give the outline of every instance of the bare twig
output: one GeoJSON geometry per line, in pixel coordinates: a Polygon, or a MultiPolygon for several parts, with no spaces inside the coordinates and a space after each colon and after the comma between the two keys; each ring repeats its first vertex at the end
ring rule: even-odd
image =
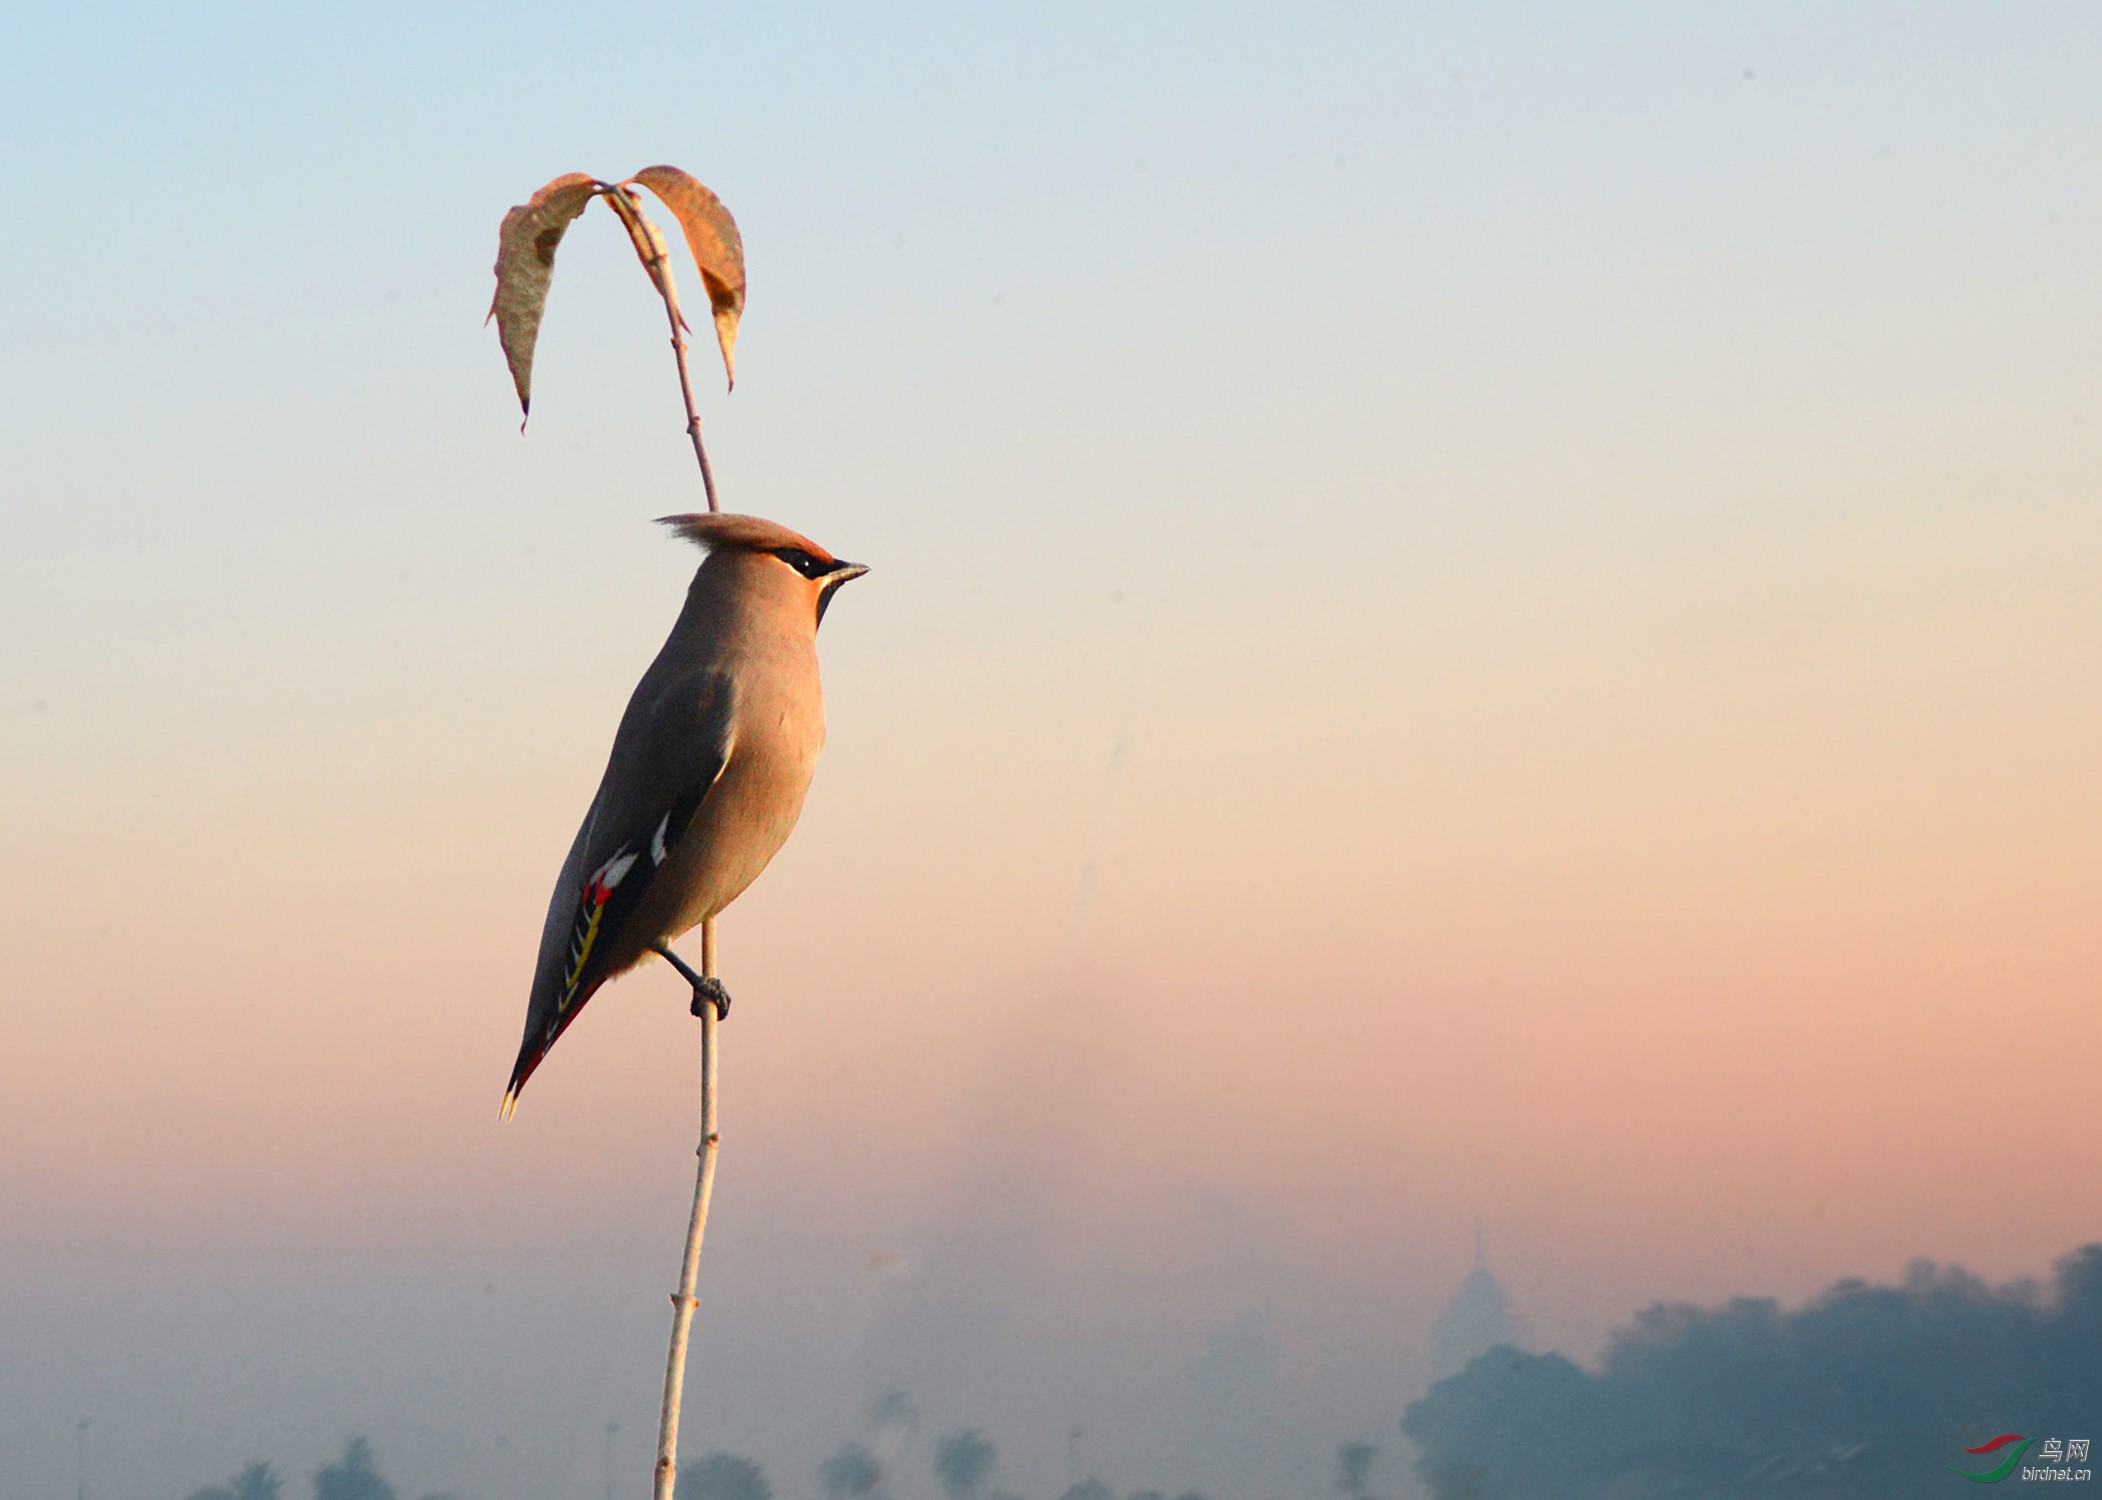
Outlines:
{"type": "MultiPolygon", "coordinates": [[[[710,1204],[719,1137],[716,1118],[718,1007],[703,1000],[696,987],[701,1033],[701,1133],[696,1188],[688,1229],[678,1291],[672,1294],[674,1313],[665,1377],[652,1500],[672,1500],[676,1476],[678,1432],[691,1319],[696,1305],[697,1270],[710,1204]]],[[[712,979],[716,974],[716,926],[712,917],[702,925],[702,976],[712,979]]]]}
{"type": "MultiPolygon", "coordinates": [[[[716,1115],[718,1007],[704,996],[701,984],[695,983],[695,1000],[701,1026],[701,1126],[695,1194],[689,1222],[678,1290],[672,1294],[674,1314],[668,1352],[653,1483],[653,1500],[673,1500],[684,1378],[697,1283],[698,1266],[711,1199],[719,1138],[716,1115]]],[[[642,212],[632,190],[623,185],[601,185],[602,194],[623,223],[665,305],[691,440],[700,468],[710,513],[720,509],[691,386],[686,354],[685,326],[662,236],[642,212]]],[[[716,977],[716,932],[713,918],[702,923],[702,981],[716,977]]]]}
{"type": "MultiPolygon", "coordinates": [[[[619,219],[666,309],[687,424],[711,514],[721,509],[690,380],[684,320],[664,239],[628,183],[610,183],[579,172],[556,177],[506,215],[500,226],[495,295],[490,309],[523,412],[530,411],[533,354],[551,280],[555,252],[568,226],[599,196],[619,219]]],[[[672,1500],[676,1479],[679,1420],[699,1261],[710,1204],[719,1138],[716,1119],[717,1028],[729,1001],[716,980],[716,933],[713,918],[702,923],[702,969],[698,976],[662,943],[653,945],[693,986],[695,1012],[701,1023],[701,1133],[698,1169],[668,1352],[653,1485],[654,1500],[672,1500]]],[[[730,214],[713,192],[676,167],[647,166],[631,180],[649,188],[677,217],[709,298],[727,380],[734,382],[734,351],[746,284],[741,236],[730,214]]],[[[613,1425],[608,1426],[608,1465],[613,1425]]]]}
{"type": "Polygon", "coordinates": [[[687,430],[698,460],[710,513],[719,511],[716,489],[701,433],[701,421],[693,398],[687,361],[686,326],[678,303],[664,241],[652,223],[644,216],[632,190],[624,185],[600,184],[601,194],[621,219],[662,298],[666,309],[687,420],[687,430]]]}

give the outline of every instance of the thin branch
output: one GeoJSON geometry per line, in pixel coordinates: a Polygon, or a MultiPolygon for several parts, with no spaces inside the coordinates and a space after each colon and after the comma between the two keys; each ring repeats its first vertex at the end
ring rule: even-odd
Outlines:
{"type": "MultiPolygon", "coordinates": [[[[710,1205],[719,1137],[717,1122],[717,1006],[704,1000],[697,985],[696,998],[701,1026],[701,1132],[697,1178],[678,1290],[672,1294],[674,1313],[665,1377],[652,1500],[672,1500],[676,1476],[678,1431],[691,1320],[695,1309],[698,1265],[710,1205]]],[[[702,976],[712,980],[716,973],[716,927],[712,917],[702,925],[702,976]]]]}
{"type": "Polygon", "coordinates": [[[678,305],[662,237],[643,214],[632,190],[622,185],[603,184],[602,195],[621,218],[665,304],[687,420],[687,430],[699,463],[710,513],[720,510],[712,470],[702,439],[701,423],[690,384],[684,321],[678,305]]]}
{"type": "MultiPolygon", "coordinates": [[[[716,977],[716,936],[713,918],[702,924],[702,966],[698,978],[666,948],[659,949],[693,985],[701,1033],[701,1132],[695,1193],[689,1221],[678,1290],[671,1295],[674,1313],[668,1352],[653,1483],[653,1500],[673,1500],[676,1478],[679,1425],[691,1324],[696,1305],[698,1267],[711,1200],[719,1139],[716,1106],[718,1076],[717,1039],[720,1010],[703,985],[716,977]]],[[[720,509],[690,382],[683,322],[662,237],[642,212],[629,188],[604,184],[602,194],[621,219],[665,305],[687,419],[687,430],[699,464],[710,513],[720,509]]]]}
{"type": "Polygon", "coordinates": [[[701,470],[709,511],[713,513],[720,510],[711,468],[702,440],[701,425],[691,389],[687,363],[687,346],[678,323],[673,321],[671,341],[675,352],[682,395],[688,419],[687,429],[701,470]]]}

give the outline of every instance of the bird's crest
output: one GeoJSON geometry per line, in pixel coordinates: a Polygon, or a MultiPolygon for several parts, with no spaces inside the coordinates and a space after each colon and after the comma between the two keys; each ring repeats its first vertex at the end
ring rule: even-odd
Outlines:
{"type": "Polygon", "coordinates": [[[662,517],[658,520],[680,536],[708,550],[729,549],[768,551],[780,548],[797,548],[826,563],[837,561],[829,551],[806,537],[778,523],[757,516],[723,513],[698,513],[662,517]]]}

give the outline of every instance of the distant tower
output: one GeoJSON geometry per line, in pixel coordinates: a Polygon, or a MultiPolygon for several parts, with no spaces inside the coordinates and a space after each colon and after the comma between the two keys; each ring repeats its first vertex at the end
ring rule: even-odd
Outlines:
{"type": "Polygon", "coordinates": [[[1432,1379],[1443,1380],[1461,1372],[1473,1359],[1499,1345],[1524,1346],[1525,1340],[1524,1321],[1514,1314],[1507,1294],[1487,1267],[1485,1235],[1481,1222],[1477,1220],[1475,1264],[1456,1294],[1432,1324],[1432,1379]]]}

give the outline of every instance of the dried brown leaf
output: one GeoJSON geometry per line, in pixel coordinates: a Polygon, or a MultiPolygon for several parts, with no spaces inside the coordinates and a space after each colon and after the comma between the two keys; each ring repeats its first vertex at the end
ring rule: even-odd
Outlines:
{"type": "Polygon", "coordinates": [[[734,387],[734,353],[738,324],[744,303],[746,283],[742,243],[735,221],[714,192],[677,167],[656,165],[643,169],[629,180],[648,188],[668,207],[679,221],[710,298],[719,343],[729,381],[734,387]]]}
{"type": "Polygon", "coordinates": [[[547,183],[525,204],[511,208],[500,227],[500,246],[495,268],[497,286],[490,313],[497,323],[499,336],[524,414],[529,414],[533,354],[551,280],[555,252],[569,224],[582,213],[602,184],[585,173],[568,173],[547,183]]]}
{"type": "Polygon", "coordinates": [[[660,231],[643,213],[630,188],[624,184],[607,192],[604,199],[621,220],[641,264],[659,291],[678,327],[684,329],[689,328],[681,309],[671,268],[668,247],[660,231]]]}

